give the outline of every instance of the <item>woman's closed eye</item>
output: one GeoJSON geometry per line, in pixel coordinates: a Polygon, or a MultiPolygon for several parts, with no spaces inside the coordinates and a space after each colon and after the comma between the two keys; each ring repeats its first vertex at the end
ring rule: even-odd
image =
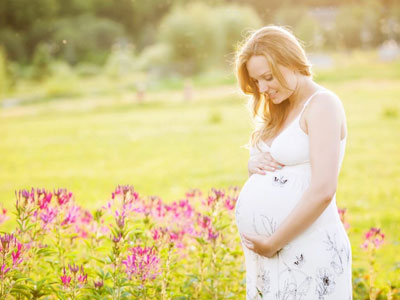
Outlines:
{"type": "MultiPolygon", "coordinates": [[[[273,77],[271,76],[267,78],[262,78],[267,81],[272,81],[273,79],[273,77]]],[[[259,81],[254,79],[253,78],[254,83],[258,86],[259,85],[259,81]]]]}
{"type": "Polygon", "coordinates": [[[265,79],[267,81],[272,81],[273,80],[273,76],[269,76],[267,77],[263,77],[263,79],[265,79]]]}

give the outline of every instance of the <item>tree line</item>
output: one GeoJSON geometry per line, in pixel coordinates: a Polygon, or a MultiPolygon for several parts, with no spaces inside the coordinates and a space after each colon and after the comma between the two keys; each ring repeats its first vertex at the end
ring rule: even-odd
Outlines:
{"type": "Polygon", "coordinates": [[[229,53],[235,50],[235,41],[241,38],[244,29],[272,23],[288,25],[294,29],[295,33],[313,47],[335,48],[339,47],[350,48],[378,45],[388,38],[400,39],[400,3],[395,0],[308,0],[299,2],[294,0],[212,0],[197,2],[190,0],[60,0],[1,0],[0,5],[0,44],[4,50],[8,59],[23,64],[29,64],[40,61],[46,55],[66,61],[72,65],[85,61],[97,64],[103,64],[109,54],[111,46],[117,42],[134,44],[135,53],[146,51],[146,56],[152,58],[153,53],[163,56],[167,51],[176,62],[185,65],[190,62],[192,71],[200,69],[207,57],[217,53],[229,53]],[[308,12],[316,8],[332,10],[334,14],[334,25],[325,27],[308,12]],[[195,60],[189,59],[192,54],[196,56],[195,60]],[[221,38],[224,34],[230,36],[221,38]]]}

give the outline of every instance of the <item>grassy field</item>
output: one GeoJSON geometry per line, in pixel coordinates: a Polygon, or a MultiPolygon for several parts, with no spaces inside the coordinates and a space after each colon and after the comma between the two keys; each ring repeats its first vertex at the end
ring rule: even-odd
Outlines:
{"type": "MultiPolygon", "coordinates": [[[[252,128],[251,118],[245,106],[247,99],[240,95],[234,83],[209,87],[194,80],[194,99],[189,102],[182,101],[182,93],[179,89],[154,91],[147,93],[145,103],[136,103],[134,90],[124,89],[109,93],[63,97],[0,109],[0,203],[12,211],[15,199],[14,191],[22,188],[41,187],[48,189],[64,187],[72,191],[82,206],[92,209],[104,204],[117,184],[132,184],[141,195],[158,195],[167,202],[180,199],[189,188],[199,188],[206,191],[213,187],[224,188],[233,185],[242,186],[247,178],[247,166],[248,152],[243,146],[247,141],[252,128]]],[[[372,226],[381,227],[386,236],[386,242],[379,254],[379,262],[384,272],[380,280],[391,279],[395,262],[399,268],[400,181],[400,62],[386,64],[375,62],[374,57],[365,59],[349,58],[341,60],[334,69],[316,71],[316,81],[337,93],[342,100],[347,114],[349,136],[337,193],[337,205],[348,210],[347,217],[351,226],[349,233],[353,248],[353,266],[363,266],[365,257],[360,248],[362,234],[372,226]]],[[[11,228],[11,220],[3,228],[11,228]]]]}

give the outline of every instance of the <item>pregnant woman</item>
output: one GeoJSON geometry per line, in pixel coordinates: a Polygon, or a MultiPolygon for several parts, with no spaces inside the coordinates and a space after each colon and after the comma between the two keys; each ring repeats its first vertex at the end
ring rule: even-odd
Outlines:
{"type": "Polygon", "coordinates": [[[244,251],[246,268],[246,299],[295,300],[352,300],[351,245],[338,213],[335,198],[339,172],[344,156],[347,134],[346,118],[343,106],[337,95],[313,81],[310,64],[301,45],[291,32],[283,27],[270,25],[255,31],[243,43],[237,53],[237,76],[241,90],[250,97],[253,117],[259,121],[250,139],[249,177],[242,188],[235,209],[236,222],[244,251]]]}

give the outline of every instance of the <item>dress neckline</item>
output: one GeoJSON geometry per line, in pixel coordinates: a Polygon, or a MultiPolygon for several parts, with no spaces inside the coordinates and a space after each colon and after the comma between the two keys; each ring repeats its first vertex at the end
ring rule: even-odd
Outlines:
{"type": "Polygon", "coordinates": [[[267,144],[264,140],[261,140],[267,147],[271,149],[273,145],[277,138],[285,132],[288,128],[292,126],[297,119],[301,116],[306,106],[313,96],[320,92],[327,91],[324,89],[319,89],[316,91],[309,97],[308,98],[303,105],[302,109],[298,115],[279,133],[272,141],[271,146],[267,144]]]}

